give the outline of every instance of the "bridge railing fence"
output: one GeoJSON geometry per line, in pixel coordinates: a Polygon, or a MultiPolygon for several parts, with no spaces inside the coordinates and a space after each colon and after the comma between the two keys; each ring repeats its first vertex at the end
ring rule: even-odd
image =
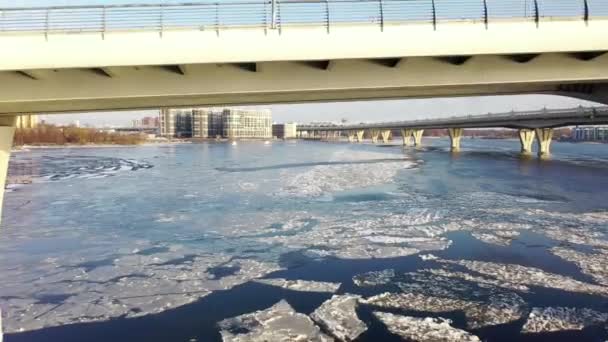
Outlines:
{"type": "Polygon", "coordinates": [[[563,19],[589,20],[600,17],[608,17],[608,1],[604,0],[224,0],[177,4],[158,4],[42,7],[30,8],[0,8],[0,33],[13,32],[104,32],[122,30],[156,30],[185,29],[216,30],[238,27],[250,27],[266,29],[282,29],[300,25],[325,26],[329,32],[330,27],[346,23],[376,25],[382,29],[386,25],[403,24],[411,22],[426,22],[436,27],[443,22],[461,20],[484,22],[487,28],[495,20],[522,19],[534,20],[538,24],[541,20],[554,18],[563,19]]]}

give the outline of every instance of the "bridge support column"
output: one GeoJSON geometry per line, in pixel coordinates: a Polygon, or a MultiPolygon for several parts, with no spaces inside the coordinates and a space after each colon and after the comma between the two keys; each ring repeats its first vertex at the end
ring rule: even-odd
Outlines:
{"type": "Polygon", "coordinates": [[[553,134],[553,128],[541,128],[536,130],[536,135],[538,146],[538,156],[541,158],[546,158],[550,156],[550,145],[552,140],[553,134]]]}
{"type": "MultiPolygon", "coordinates": [[[[3,200],[9,161],[15,129],[17,116],[9,116],[7,117],[0,117],[0,222],[2,216],[3,200]]],[[[0,336],[1,334],[1,328],[0,330],[0,336]]]]}
{"type": "Polygon", "coordinates": [[[354,132],[352,131],[347,131],[348,135],[348,141],[352,143],[353,142],[355,141],[355,137],[356,137],[354,132]]]}
{"type": "Polygon", "coordinates": [[[535,136],[535,131],[530,129],[520,129],[519,132],[519,137],[521,145],[521,154],[526,155],[531,155],[532,153],[532,146],[535,136]]]}
{"type": "Polygon", "coordinates": [[[421,146],[422,144],[422,137],[424,130],[422,129],[414,129],[413,132],[413,134],[415,146],[421,146]]]}
{"type": "Polygon", "coordinates": [[[391,134],[391,130],[383,130],[381,133],[382,140],[384,144],[388,143],[391,134]]]}
{"type": "Polygon", "coordinates": [[[459,152],[460,150],[460,143],[463,132],[463,128],[448,128],[451,144],[451,151],[454,152],[459,152]]]}
{"type": "Polygon", "coordinates": [[[406,146],[412,146],[412,139],[411,139],[413,131],[410,129],[401,129],[401,133],[403,141],[403,145],[406,146]]]}
{"type": "Polygon", "coordinates": [[[356,130],[356,134],[357,142],[359,143],[363,142],[364,134],[365,131],[363,130],[358,130],[357,132],[356,130]]]}
{"type": "Polygon", "coordinates": [[[371,129],[370,132],[372,143],[374,143],[374,144],[378,142],[379,132],[380,134],[379,130],[375,129],[371,129]]]}

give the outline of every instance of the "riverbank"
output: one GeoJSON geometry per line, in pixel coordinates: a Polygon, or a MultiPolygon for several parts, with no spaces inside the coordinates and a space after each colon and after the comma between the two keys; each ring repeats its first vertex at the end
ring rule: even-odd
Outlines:
{"type": "Polygon", "coordinates": [[[169,145],[184,144],[188,144],[192,143],[191,141],[181,140],[171,140],[169,141],[162,141],[154,142],[150,141],[138,144],[73,144],[53,145],[49,144],[41,145],[28,145],[14,146],[11,152],[22,152],[35,149],[53,149],[76,148],[107,148],[130,147],[155,146],[169,145]]]}

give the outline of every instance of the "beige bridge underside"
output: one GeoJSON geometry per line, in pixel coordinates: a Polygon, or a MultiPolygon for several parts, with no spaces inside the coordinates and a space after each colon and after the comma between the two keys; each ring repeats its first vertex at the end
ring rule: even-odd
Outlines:
{"type": "Polygon", "coordinates": [[[430,23],[385,26],[382,32],[379,26],[352,25],[332,26],[329,33],[324,27],[292,27],[276,30],[246,28],[215,31],[179,30],[160,32],[143,31],[98,33],[8,34],[0,35],[0,114],[20,113],[136,109],[173,106],[248,104],[359,100],[417,97],[533,93],[550,93],[608,102],[608,54],[593,56],[576,54],[591,51],[608,51],[608,19],[590,21],[587,25],[581,20],[541,21],[538,29],[534,22],[491,22],[486,30],[484,23],[464,22],[439,23],[436,32],[430,23]],[[513,57],[520,54],[532,54],[523,60],[513,57]]]}

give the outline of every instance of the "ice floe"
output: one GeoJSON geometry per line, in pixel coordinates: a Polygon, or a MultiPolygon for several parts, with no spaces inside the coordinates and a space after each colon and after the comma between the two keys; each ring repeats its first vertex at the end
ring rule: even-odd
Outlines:
{"type": "Polygon", "coordinates": [[[534,307],[530,313],[527,320],[522,329],[522,333],[539,333],[560,331],[567,330],[581,330],[589,326],[606,324],[608,320],[608,314],[599,312],[588,308],[551,307],[540,308],[534,307]]]}
{"type": "Polygon", "coordinates": [[[395,277],[395,272],[392,268],[379,271],[373,271],[365,273],[360,274],[353,277],[353,281],[357,286],[364,287],[369,287],[387,284],[395,277]]]}
{"type": "Polygon", "coordinates": [[[283,288],[295,291],[310,292],[326,292],[333,293],[337,291],[341,284],[340,283],[324,282],[319,281],[297,280],[289,280],[281,278],[273,278],[269,279],[257,279],[253,281],[264,284],[283,288]]]}
{"type": "Polygon", "coordinates": [[[421,318],[397,315],[389,313],[379,312],[374,312],[374,316],[384,323],[390,332],[408,340],[422,342],[450,342],[454,341],[467,342],[479,342],[480,339],[466,331],[452,327],[450,320],[441,318],[421,318]]]}
{"type": "Polygon", "coordinates": [[[224,290],[281,269],[276,263],[264,262],[251,259],[231,259],[230,255],[214,254],[195,254],[191,251],[178,248],[159,248],[160,253],[148,253],[136,247],[132,253],[94,261],[65,260],[54,258],[38,266],[39,277],[29,280],[28,286],[23,286],[21,279],[36,270],[15,268],[3,282],[3,292],[12,294],[2,299],[6,310],[5,322],[7,333],[73,323],[105,320],[121,316],[133,317],[156,313],[193,302],[217,290],[224,290]],[[231,270],[219,278],[214,271],[219,267],[231,270]]]}
{"type": "Polygon", "coordinates": [[[487,301],[471,301],[454,298],[432,296],[415,293],[387,293],[389,292],[361,300],[362,303],[384,308],[390,308],[414,311],[440,313],[444,313],[454,311],[462,311],[467,319],[467,326],[472,329],[488,326],[503,324],[515,321],[524,316],[527,311],[525,303],[522,298],[513,293],[492,295],[487,301]]]}
{"type": "Polygon", "coordinates": [[[463,266],[469,270],[500,281],[517,285],[534,286],[558,289],[572,292],[585,293],[597,295],[608,296],[608,287],[588,283],[576,280],[562,275],[546,272],[541,269],[514,264],[508,264],[468,260],[437,260],[440,262],[463,266]]]}
{"type": "Polygon", "coordinates": [[[502,246],[506,246],[510,245],[514,238],[515,238],[521,234],[517,231],[509,230],[493,230],[491,231],[475,231],[471,233],[472,236],[481,241],[486,243],[498,245],[502,246]]]}
{"type": "Polygon", "coordinates": [[[286,301],[282,300],[268,309],[242,315],[224,320],[218,323],[221,330],[221,335],[224,342],[256,342],[275,341],[279,342],[304,341],[316,342],[333,341],[332,338],[322,333],[319,327],[305,314],[297,313],[286,301]]]}
{"type": "Polygon", "coordinates": [[[598,283],[605,286],[608,286],[608,251],[604,251],[603,253],[584,253],[571,249],[560,247],[555,247],[549,250],[554,254],[568,261],[573,262],[580,268],[582,272],[590,276],[598,283]]]}
{"type": "Polygon", "coordinates": [[[322,326],[331,334],[340,341],[352,341],[367,330],[367,326],[357,317],[356,310],[360,296],[347,294],[345,295],[335,295],[330,299],[325,302],[311,314],[311,318],[318,324],[322,326]]]}

